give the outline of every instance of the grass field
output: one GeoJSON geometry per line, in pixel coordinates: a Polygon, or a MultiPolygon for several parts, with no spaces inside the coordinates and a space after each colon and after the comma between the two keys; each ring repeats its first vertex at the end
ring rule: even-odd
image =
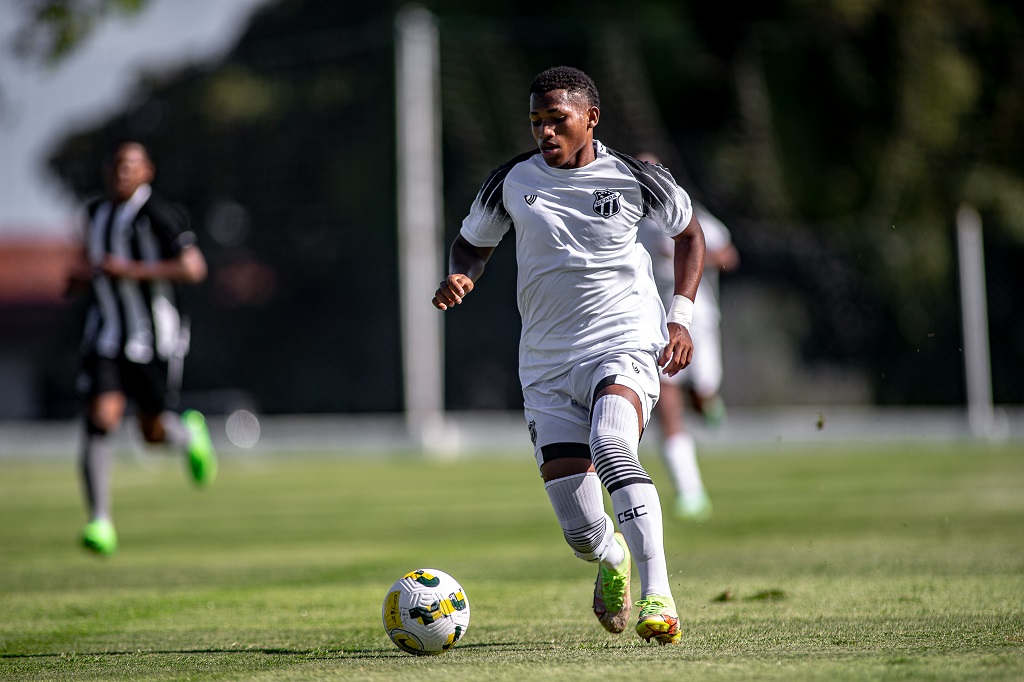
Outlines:
{"type": "MultiPolygon", "coordinates": [[[[159,458],[119,460],[115,477],[115,511],[122,549],[110,559],[90,555],[76,545],[83,514],[72,461],[0,461],[0,679],[485,679],[490,680],[667,678],[713,680],[1024,680],[1024,449],[1020,446],[925,445],[718,450],[702,462],[715,505],[714,518],[700,526],[666,519],[668,562],[685,632],[681,646],[645,644],[629,631],[617,637],[603,632],[589,610],[594,569],[574,558],[562,539],[528,452],[442,463],[396,455],[356,456],[321,454],[224,458],[218,483],[208,491],[191,490],[178,463],[159,458]],[[387,640],[380,621],[381,600],[394,579],[416,567],[441,568],[461,580],[472,605],[472,625],[456,649],[439,657],[417,658],[402,653],[387,640]]],[[[643,459],[659,483],[666,480],[657,458],[643,459]]]]}

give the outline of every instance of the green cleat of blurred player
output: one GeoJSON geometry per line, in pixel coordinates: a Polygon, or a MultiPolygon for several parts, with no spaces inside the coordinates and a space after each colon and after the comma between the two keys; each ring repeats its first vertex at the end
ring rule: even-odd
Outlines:
{"type": "Polygon", "coordinates": [[[203,415],[197,411],[189,409],[182,414],[182,421],[192,436],[187,449],[190,470],[195,483],[201,487],[210,485],[216,479],[218,463],[215,451],[203,415]]]}
{"type": "Polygon", "coordinates": [[[675,506],[675,516],[680,519],[699,522],[708,520],[712,516],[713,506],[711,500],[705,491],[702,489],[689,495],[677,495],[675,506]]]}
{"type": "Polygon", "coordinates": [[[111,146],[103,165],[107,196],[88,203],[81,259],[69,278],[69,290],[88,289],[90,296],[82,342],[83,361],[76,385],[85,402],[85,432],[79,458],[79,469],[90,519],[80,536],[85,547],[104,556],[116,552],[118,542],[112,519],[110,483],[115,435],[122,423],[129,398],[136,404],[141,431],[146,443],[164,445],[182,454],[197,485],[208,486],[216,476],[217,460],[203,416],[191,410],[180,417],[168,407],[175,401],[189,339],[188,321],[178,305],[177,286],[201,282],[207,276],[207,266],[184,210],[158,196],[150,186],[156,172],[145,147],[136,141],[120,141],[111,146]]]}
{"type": "Polygon", "coordinates": [[[109,555],[115,552],[118,544],[116,531],[111,521],[104,518],[96,518],[86,524],[82,532],[82,542],[85,547],[101,555],[109,555]]]}

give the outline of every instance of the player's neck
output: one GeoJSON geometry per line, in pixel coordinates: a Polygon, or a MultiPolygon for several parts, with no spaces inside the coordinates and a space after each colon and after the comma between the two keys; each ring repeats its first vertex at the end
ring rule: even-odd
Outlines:
{"type": "Polygon", "coordinates": [[[569,162],[559,167],[566,170],[573,170],[581,168],[595,161],[597,157],[596,152],[596,144],[591,136],[585,145],[582,146],[569,162]]]}

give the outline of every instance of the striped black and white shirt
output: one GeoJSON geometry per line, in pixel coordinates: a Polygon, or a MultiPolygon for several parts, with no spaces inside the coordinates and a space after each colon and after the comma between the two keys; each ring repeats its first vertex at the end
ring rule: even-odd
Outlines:
{"type": "Polygon", "coordinates": [[[188,246],[196,243],[196,236],[183,209],[155,195],[148,184],[144,184],[125,202],[116,204],[106,199],[98,199],[88,203],[85,236],[87,257],[95,272],[92,281],[92,299],[87,313],[82,346],[83,352],[110,358],[124,357],[133,362],[144,363],[166,359],[183,351],[187,333],[178,307],[176,286],[168,280],[140,281],[105,276],[98,268],[108,254],[137,261],[152,262],[175,258],[188,246]]]}

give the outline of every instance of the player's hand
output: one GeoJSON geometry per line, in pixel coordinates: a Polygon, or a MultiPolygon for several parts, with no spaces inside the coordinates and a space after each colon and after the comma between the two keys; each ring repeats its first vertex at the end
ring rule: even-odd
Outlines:
{"type": "Polygon", "coordinates": [[[448,275],[440,284],[432,300],[433,305],[440,310],[446,310],[462,302],[463,298],[474,289],[474,283],[468,276],[461,274],[448,275]]]}
{"type": "Polygon", "coordinates": [[[693,356],[693,343],[688,330],[678,323],[668,323],[669,342],[663,350],[659,358],[658,363],[662,368],[663,375],[673,376],[690,364],[693,356]]]}

